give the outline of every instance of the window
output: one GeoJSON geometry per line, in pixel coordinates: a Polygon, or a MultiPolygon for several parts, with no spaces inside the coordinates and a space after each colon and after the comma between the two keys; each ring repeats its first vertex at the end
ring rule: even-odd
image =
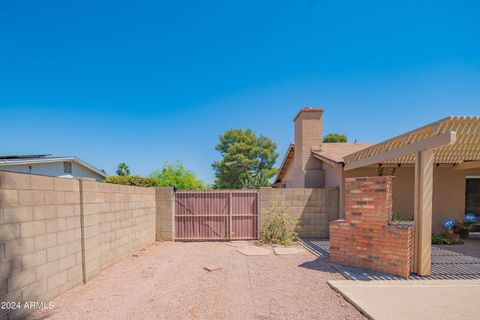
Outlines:
{"type": "Polygon", "coordinates": [[[474,213],[475,215],[480,216],[480,177],[467,177],[466,182],[466,212],[474,213]]]}
{"type": "Polygon", "coordinates": [[[67,162],[64,162],[64,173],[66,173],[71,174],[72,172],[72,164],[67,162]]]}

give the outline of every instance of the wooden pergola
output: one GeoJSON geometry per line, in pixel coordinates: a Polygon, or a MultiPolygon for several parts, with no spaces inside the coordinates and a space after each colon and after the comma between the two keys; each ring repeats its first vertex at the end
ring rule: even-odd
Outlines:
{"type": "Polygon", "coordinates": [[[433,166],[450,166],[454,170],[462,170],[476,168],[480,168],[480,117],[467,117],[451,116],[377,144],[344,157],[344,170],[346,171],[373,165],[393,165],[414,164],[415,168],[414,207],[414,272],[420,275],[430,275],[431,255],[432,211],[433,179],[433,166]]]}

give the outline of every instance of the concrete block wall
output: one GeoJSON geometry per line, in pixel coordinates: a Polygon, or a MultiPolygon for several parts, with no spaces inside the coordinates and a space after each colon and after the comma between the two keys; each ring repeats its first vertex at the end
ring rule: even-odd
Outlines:
{"type": "Polygon", "coordinates": [[[392,187],[393,177],[388,176],[380,177],[356,178],[346,178],[345,183],[345,220],[338,220],[330,222],[330,258],[332,262],[375,271],[397,275],[407,278],[411,270],[413,253],[412,252],[413,245],[412,233],[413,225],[409,223],[391,223],[392,205],[392,187]]]}
{"type": "Polygon", "coordinates": [[[164,241],[173,241],[175,237],[175,222],[174,218],[175,206],[175,194],[173,188],[167,187],[161,187],[159,188],[155,188],[156,214],[156,239],[164,241]]]}
{"type": "MultiPolygon", "coordinates": [[[[142,188],[98,183],[93,180],[58,178],[0,171],[0,301],[31,301],[48,302],[57,296],[91,278],[101,270],[114,263],[132,251],[155,241],[155,188],[142,188]]],[[[23,318],[22,310],[14,311],[0,310],[0,319],[8,319],[23,318]]]]}
{"type": "Polygon", "coordinates": [[[155,189],[121,185],[101,183],[88,179],[81,179],[83,213],[85,265],[86,280],[90,279],[102,270],[121,259],[131,252],[155,241],[155,189]]]}
{"type": "Polygon", "coordinates": [[[329,222],[338,218],[338,188],[305,189],[299,188],[260,188],[260,226],[264,223],[262,218],[272,203],[279,201],[281,205],[287,208],[287,213],[300,220],[300,228],[299,233],[300,237],[309,238],[327,238],[329,230],[329,222]]]}
{"type": "MultiPolygon", "coordinates": [[[[54,297],[82,283],[82,261],[79,181],[75,180],[4,172],[0,172],[0,301],[49,301],[54,297]]],[[[9,318],[21,318],[23,310],[17,310],[9,314],[9,318]]],[[[1,315],[9,310],[0,310],[1,315]]]]}

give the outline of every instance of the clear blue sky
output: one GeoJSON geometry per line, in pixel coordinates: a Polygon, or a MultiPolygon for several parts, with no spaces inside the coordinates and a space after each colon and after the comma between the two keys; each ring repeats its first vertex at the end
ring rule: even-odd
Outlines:
{"type": "Polygon", "coordinates": [[[478,1],[390,1],[118,1],[3,1],[0,5],[0,113],[1,127],[0,154],[51,153],[58,155],[75,155],[112,175],[118,162],[126,161],[135,174],[145,175],[166,161],[179,160],[209,183],[214,179],[210,164],[219,157],[214,148],[220,134],[228,128],[251,128],[274,139],[282,156],[293,137],[293,117],[301,106],[324,106],[324,134],[333,131],[347,134],[350,140],[378,141],[449,115],[480,115],[480,6],[478,1]]]}

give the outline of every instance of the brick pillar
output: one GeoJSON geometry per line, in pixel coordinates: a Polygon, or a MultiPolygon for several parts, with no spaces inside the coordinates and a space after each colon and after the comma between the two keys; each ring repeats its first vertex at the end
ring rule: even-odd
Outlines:
{"type": "Polygon", "coordinates": [[[413,227],[411,223],[394,224],[390,222],[392,209],[392,187],[393,177],[389,176],[379,177],[351,178],[345,179],[345,220],[338,220],[330,222],[330,258],[332,262],[401,276],[407,278],[411,268],[411,235],[413,227]]]}
{"type": "Polygon", "coordinates": [[[393,176],[383,176],[381,177],[355,178],[349,178],[345,179],[346,183],[345,188],[345,220],[355,225],[360,225],[364,227],[374,227],[390,223],[392,208],[392,186],[393,176]]]}

